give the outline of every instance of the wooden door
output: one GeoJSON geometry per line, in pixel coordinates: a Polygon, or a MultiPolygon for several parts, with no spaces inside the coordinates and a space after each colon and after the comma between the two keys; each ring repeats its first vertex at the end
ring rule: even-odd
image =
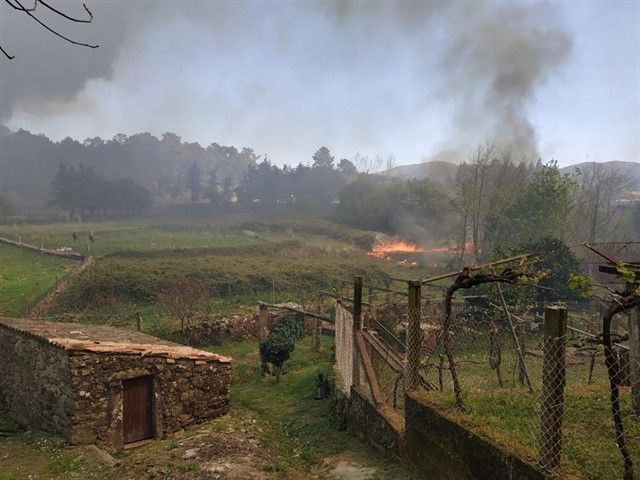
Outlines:
{"type": "Polygon", "coordinates": [[[153,376],[144,376],[123,381],[123,440],[125,444],[151,438],[153,437],[152,409],[153,381],[153,376]]]}

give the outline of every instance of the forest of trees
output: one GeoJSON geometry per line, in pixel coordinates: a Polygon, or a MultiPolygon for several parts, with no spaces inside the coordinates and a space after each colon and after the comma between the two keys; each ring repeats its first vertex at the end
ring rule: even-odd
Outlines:
{"type": "Polygon", "coordinates": [[[55,142],[44,135],[37,135],[21,129],[14,133],[0,124],[0,149],[2,153],[3,167],[0,173],[0,193],[10,198],[15,206],[40,207],[47,204],[50,183],[61,163],[76,167],[81,163],[106,180],[111,181],[130,179],[149,190],[157,204],[189,201],[188,175],[191,165],[195,162],[203,172],[214,171],[219,181],[237,184],[248,165],[257,163],[259,157],[249,148],[238,149],[213,143],[206,147],[196,143],[185,142],[178,136],[172,133],[165,133],[160,139],[148,133],[129,135],[118,134],[111,139],[89,138],[81,142],[68,138],[55,142]]]}
{"type": "Polygon", "coordinates": [[[88,215],[127,214],[132,214],[145,210],[151,206],[151,196],[147,189],[138,185],[131,179],[112,181],[105,180],[95,173],[92,168],[86,167],[81,163],[78,167],[66,166],[63,162],[59,167],[58,172],[51,182],[51,204],[62,208],[68,212],[71,217],[88,215]]]}
{"type": "Polygon", "coordinates": [[[167,132],[159,139],[147,133],[128,136],[116,135],[112,140],[88,139],[81,143],[68,138],[58,142],[21,130],[14,133],[0,126],[3,167],[0,183],[4,215],[25,205],[56,206],[73,215],[92,216],[134,213],[153,205],[158,209],[175,204],[196,204],[208,209],[265,209],[288,205],[300,211],[320,212],[348,225],[396,234],[423,243],[447,241],[460,252],[460,260],[469,255],[476,260],[492,251],[551,236],[573,242],[595,242],[636,238],[640,233],[640,201],[621,202],[620,198],[633,187],[631,179],[619,170],[599,164],[567,174],[562,172],[554,162],[547,164],[515,161],[512,156],[489,143],[479,146],[468,159],[444,180],[404,179],[374,172],[393,166],[394,158],[355,156],[352,160],[336,157],[325,145],[295,166],[279,166],[248,148],[225,147],[214,143],[205,148],[196,143],[182,142],[178,136],[167,132]]]}
{"type": "Polygon", "coordinates": [[[563,174],[555,162],[528,164],[514,162],[508,154],[498,151],[493,144],[488,143],[477,148],[469,162],[461,165],[453,185],[452,206],[454,212],[451,237],[458,248],[462,257],[469,251],[462,246],[470,244],[472,256],[476,259],[496,248],[504,248],[551,236],[574,243],[625,240],[637,237],[640,232],[640,202],[635,202],[626,209],[619,201],[622,195],[632,187],[631,180],[614,169],[595,164],[589,172],[579,172],[575,175],[563,174]]]}

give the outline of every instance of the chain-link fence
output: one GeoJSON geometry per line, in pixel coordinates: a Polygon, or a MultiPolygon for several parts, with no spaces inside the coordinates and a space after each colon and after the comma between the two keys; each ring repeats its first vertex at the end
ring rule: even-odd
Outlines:
{"type": "Polygon", "coordinates": [[[408,283],[408,289],[369,294],[367,306],[363,307],[363,329],[355,334],[353,344],[363,352],[356,354],[355,382],[372,403],[388,406],[402,414],[405,390],[418,390],[421,396],[441,412],[523,458],[560,477],[573,475],[582,478],[630,478],[631,464],[640,464],[640,357],[638,312],[628,318],[620,314],[615,326],[608,360],[602,337],[602,321],[598,314],[581,314],[564,306],[535,310],[531,308],[511,309],[506,302],[473,296],[458,296],[447,306],[444,299],[416,283],[408,283]]]}

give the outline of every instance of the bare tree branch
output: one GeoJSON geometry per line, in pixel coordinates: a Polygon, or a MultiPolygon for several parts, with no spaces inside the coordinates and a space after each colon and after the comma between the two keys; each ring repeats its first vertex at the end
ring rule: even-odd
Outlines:
{"type": "Polygon", "coordinates": [[[12,55],[11,55],[0,46],[0,51],[10,60],[14,59],[16,57],[12,55]]]}
{"type": "Polygon", "coordinates": [[[38,0],[34,0],[34,4],[32,8],[27,8],[23,6],[16,5],[9,0],[4,0],[7,4],[11,6],[13,9],[25,12],[33,11],[35,10],[37,6],[38,0]]]}
{"type": "MultiPolygon", "coordinates": [[[[54,7],[45,1],[39,0],[34,0],[34,3],[32,7],[27,7],[20,2],[20,0],[5,0],[3,1],[15,10],[26,13],[30,17],[44,28],[53,34],[72,44],[89,48],[94,49],[100,46],[74,40],[58,32],[31,13],[36,10],[38,3],[42,4],[46,8],[58,15],[70,21],[78,23],[91,23],[93,20],[93,14],[83,2],[83,7],[89,17],[85,19],[73,17],[54,7]]],[[[0,51],[4,54],[7,59],[11,60],[15,58],[15,56],[10,54],[0,46],[0,51]]]]}
{"type": "MultiPolygon", "coordinates": [[[[55,35],[74,45],[83,46],[94,49],[99,47],[99,45],[93,45],[86,43],[76,41],[72,39],[61,34],[50,27],[36,17],[29,11],[25,9],[25,13],[46,29],[55,35]]],[[[18,5],[24,9],[25,7],[21,4],[19,0],[14,0],[18,5]]]]}
{"type": "Polygon", "coordinates": [[[50,10],[63,17],[71,21],[81,23],[91,23],[93,19],[93,15],[91,11],[87,7],[83,2],[83,7],[85,11],[89,14],[89,19],[81,19],[72,17],[57,9],[42,0],[36,0],[36,4],[39,3],[50,10]]]}

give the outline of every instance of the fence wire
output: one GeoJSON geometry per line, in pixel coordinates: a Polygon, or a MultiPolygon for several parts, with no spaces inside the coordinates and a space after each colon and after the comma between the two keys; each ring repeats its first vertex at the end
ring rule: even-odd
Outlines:
{"type": "Polygon", "coordinates": [[[618,320],[618,330],[615,334],[615,382],[620,404],[618,412],[624,431],[616,430],[612,414],[610,381],[601,337],[602,323],[598,315],[569,315],[567,329],[555,336],[545,335],[543,309],[507,312],[500,308],[479,309],[464,301],[453,302],[449,328],[445,329],[443,300],[422,299],[420,309],[419,335],[411,335],[411,310],[407,297],[377,296],[372,307],[366,310],[363,335],[375,376],[376,388],[372,388],[361,364],[356,379],[369,399],[375,403],[375,389],[384,403],[402,413],[407,382],[407,351],[418,352],[417,388],[441,411],[460,419],[483,435],[560,478],[571,476],[593,479],[640,478],[640,359],[629,346],[629,331],[634,322],[618,320]],[[625,466],[619,447],[625,445],[627,460],[635,467],[636,477],[625,476],[625,466]]]}

